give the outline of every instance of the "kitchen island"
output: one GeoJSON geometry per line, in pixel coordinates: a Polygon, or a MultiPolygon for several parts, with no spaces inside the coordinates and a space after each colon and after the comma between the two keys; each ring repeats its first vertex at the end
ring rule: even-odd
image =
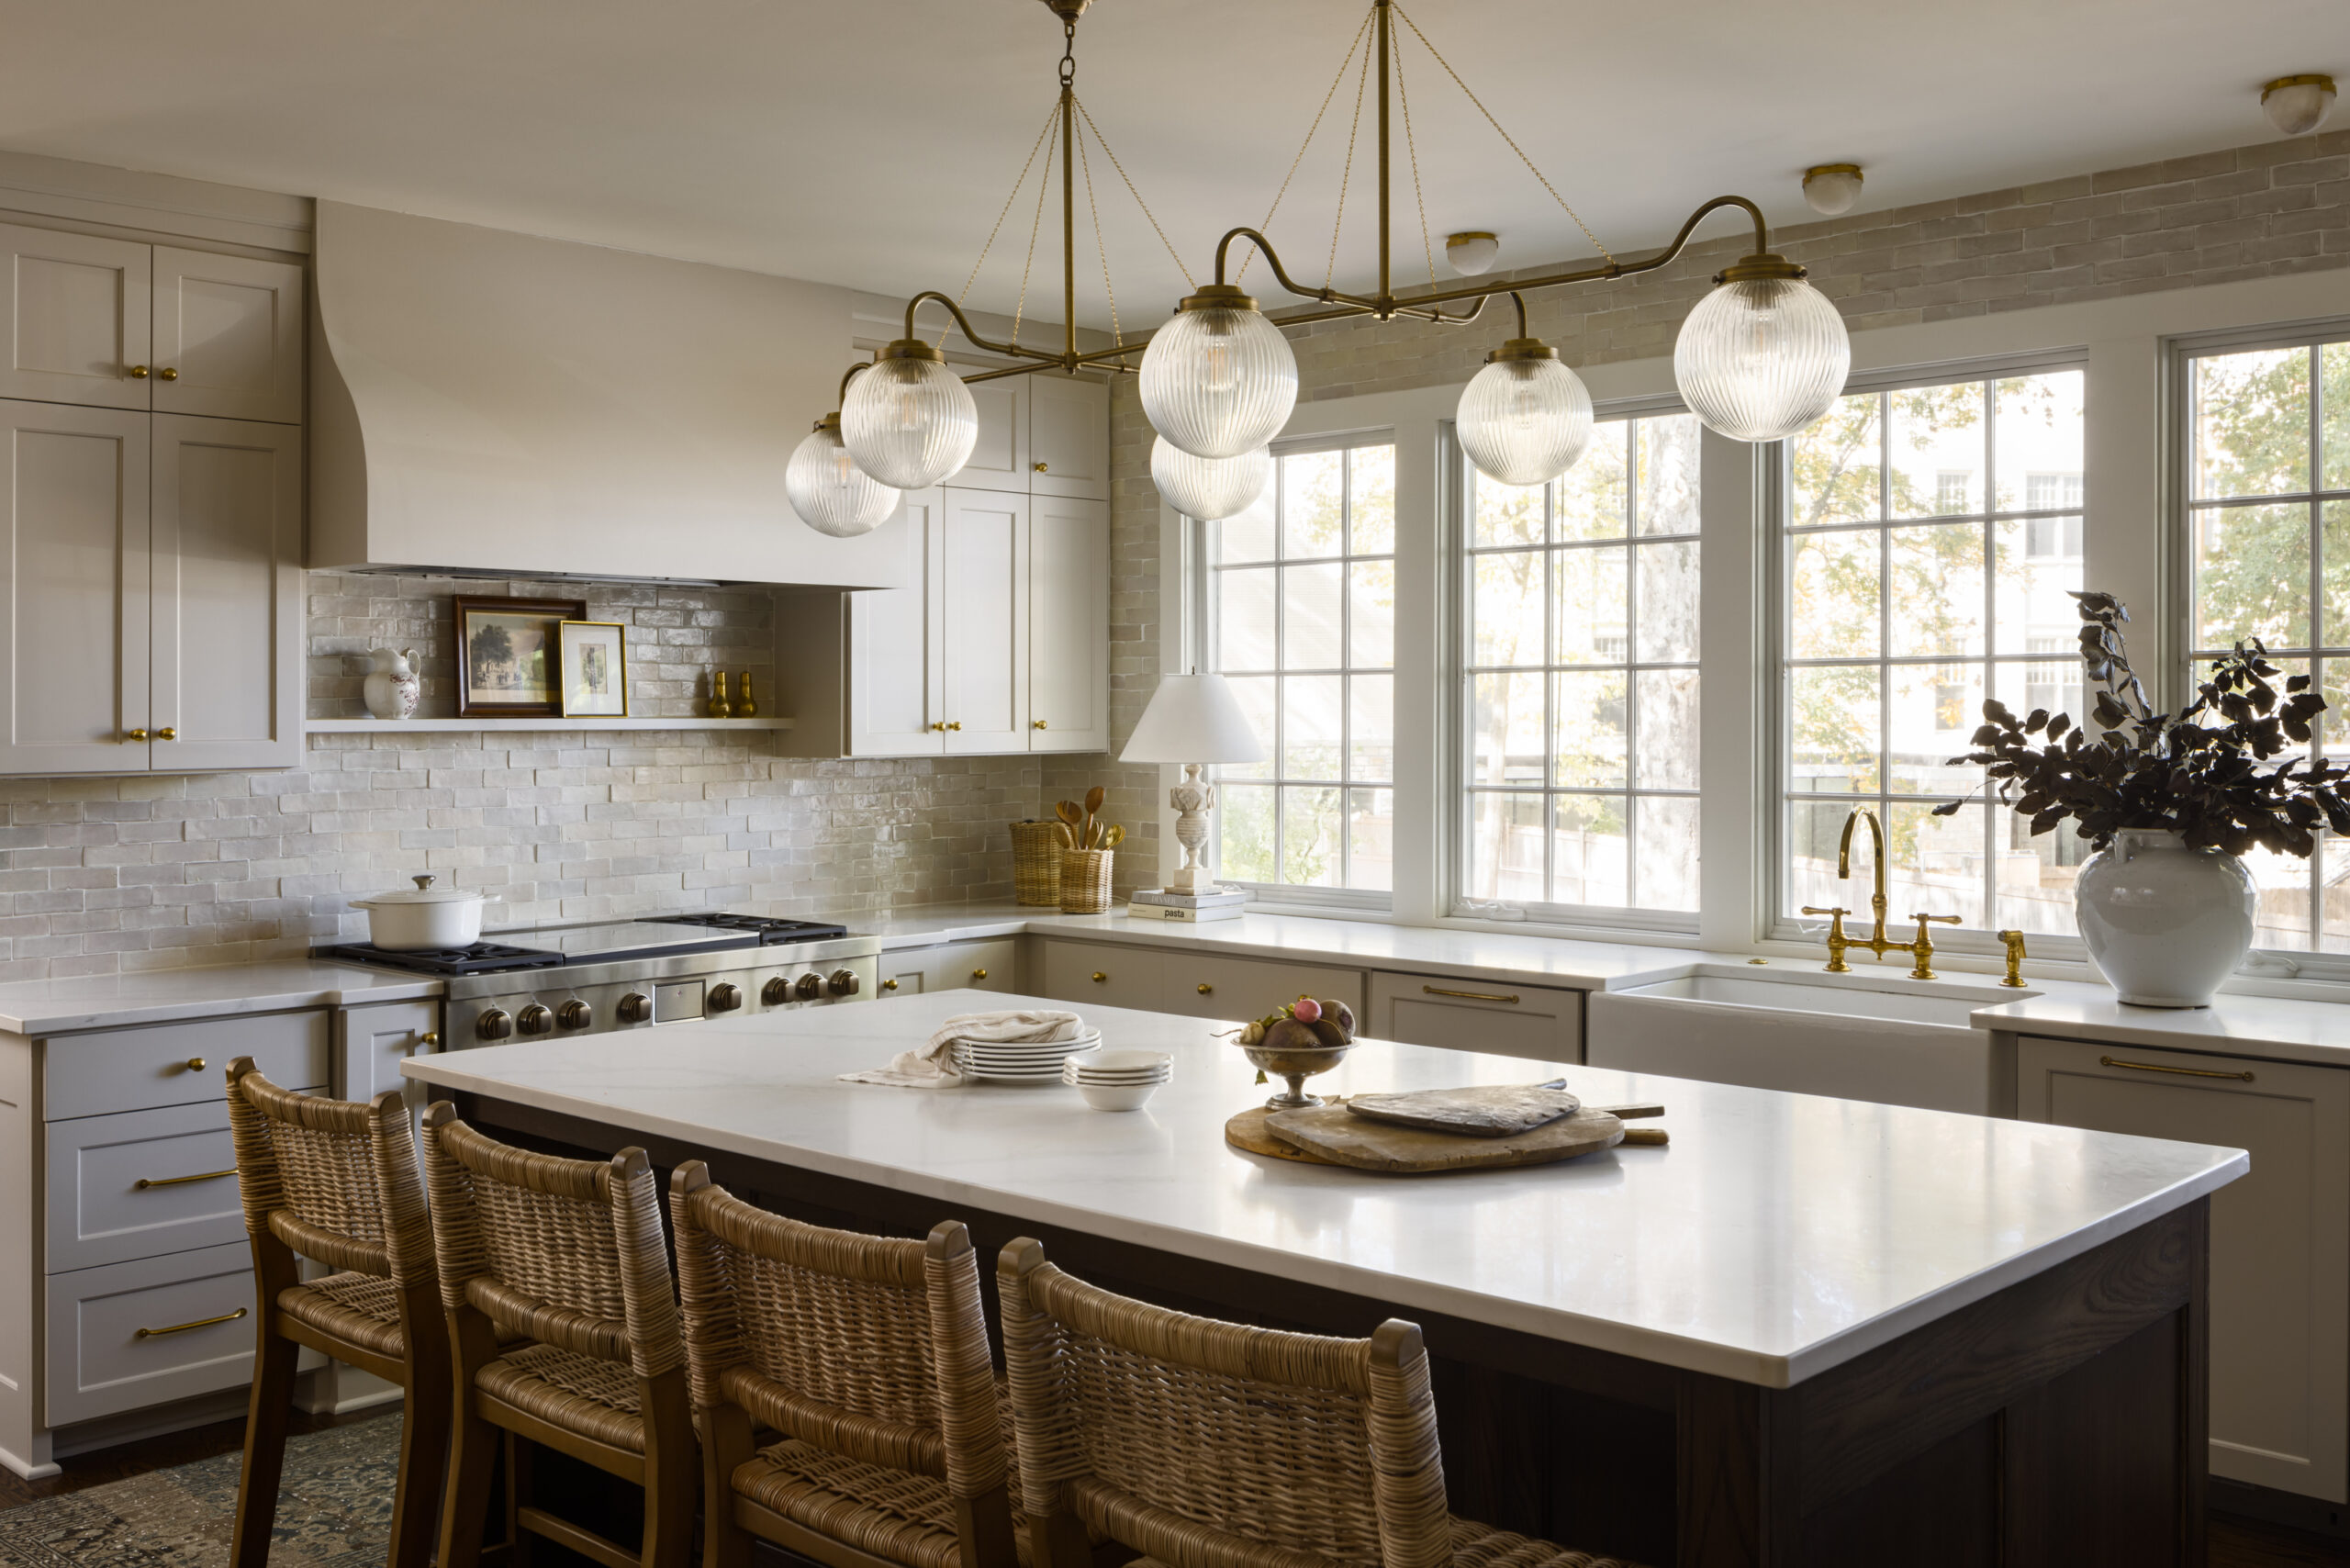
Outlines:
{"type": "Polygon", "coordinates": [[[1458,1512],[1583,1548],[1660,1563],[2201,1562],[2208,1195],[2246,1170],[2241,1152],[2064,1128],[1371,1042],[1315,1086],[1328,1092],[1516,1081],[1560,1071],[1589,1103],[1662,1101],[1671,1146],[1619,1148],[1561,1165],[1420,1179],[1380,1176],[1247,1156],[1222,1142],[1225,1117],[1263,1098],[1246,1062],[1202,1020],[1094,1007],[1106,1044],[1172,1052],[1176,1077],[1142,1113],[1098,1114],[1058,1085],[908,1091],[837,1081],[921,1040],[950,1013],[1019,1000],[950,991],[862,1006],[411,1058],[403,1070],[497,1135],[550,1148],[600,1152],[641,1143],[662,1166],[700,1156],[736,1191],[799,1217],[913,1236],[957,1216],[990,1251],[1018,1234],[1039,1236],[1057,1262],[1110,1287],[1217,1316],[1360,1336],[1391,1315],[1422,1323],[1435,1363],[1450,1491],[1458,1512]]]}

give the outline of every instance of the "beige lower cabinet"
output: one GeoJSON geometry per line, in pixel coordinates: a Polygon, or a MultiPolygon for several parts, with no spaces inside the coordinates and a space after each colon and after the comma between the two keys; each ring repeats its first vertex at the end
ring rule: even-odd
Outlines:
{"type": "MultiPolygon", "coordinates": [[[[2018,1041],[2020,1119],[2246,1149],[2251,1171],[2211,1197],[2210,1462],[2212,1474],[2338,1503],[2350,1501],[2350,1070],[2026,1036],[2018,1041]]],[[[2076,1181],[2076,1171],[2050,1170],[2048,1182],[2076,1181]]]]}
{"type": "Polygon", "coordinates": [[[1088,1002],[1144,1010],[1157,1010],[1162,991],[1160,954],[1156,949],[1046,939],[1041,941],[1040,976],[1030,988],[1045,997],[1078,1004],[1088,1002]]]}
{"type": "Polygon", "coordinates": [[[879,995],[886,998],[958,989],[1008,992],[1018,991],[1017,938],[1009,936],[885,952],[879,961],[879,995]]]}
{"type": "Polygon", "coordinates": [[[1244,1020],[1265,1015],[1302,996],[1343,1001],[1360,1021],[1364,1009],[1363,974],[1360,970],[1231,957],[1217,953],[1172,948],[1161,950],[1161,1011],[1210,1018],[1244,1020]]]}
{"type": "Polygon", "coordinates": [[[1583,992],[1574,990],[1529,987],[1455,977],[1381,972],[1371,976],[1371,1005],[1364,1031],[1378,1037],[1427,1046],[1566,1063],[1582,1063],[1583,992]]]}

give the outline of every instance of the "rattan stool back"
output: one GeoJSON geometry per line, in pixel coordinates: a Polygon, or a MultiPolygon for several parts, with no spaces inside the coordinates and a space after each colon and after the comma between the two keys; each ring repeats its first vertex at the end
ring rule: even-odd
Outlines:
{"type": "MultiPolygon", "coordinates": [[[[878,1557],[923,1568],[1010,1568],[1016,1559],[1007,1482],[1008,1455],[982,1306],[977,1257],[961,1223],[943,1222],[922,1242],[809,1226],[745,1203],[711,1182],[706,1165],[694,1160],[673,1173],[671,1199],[692,1392],[705,1436],[705,1531],[733,1536],[746,1531],[817,1560],[852,1568],[878,1557]],[[790,1505],[816,1487],[834,1499],[820,1515],[790,1505]],[[772,1428],[785,1439],[753,1452],[754,1426],[772,1428]]],[[[714,1562],[748,1548],[733,1540],[714,1562]]]]}
{"type": "Polygon", "coordinates": [[[450,1347],[437,1293],[430,1222],[406,1105],[397,1092],[388,1091],[364,1104],[294,1092],[269,1082],[250,1058],[239,1058],[227,1068],[227,1096],[241,1204],[255,1268],[256,1363],[232,1540],[232,1561],[241,1568],[256,1568],[267,1559],[298,1351],[306,1346],[395,1383],[408,1392],[389,1556],[396,1568],[420,1568],[430,1560],[449,1429],[450,1347]],[[322,1278],[299,1279],[299,1256],[338,1271],[322,1278]]]}
{"type": "Polygon", "coordinates": [[[470,1127],[442,1101],[424,1117],[424,1162],[442,1292],[455,1357],[456,1435],[441,1539],[441,1568],[468,1568],[479,1552],[491,1471],[491,1427],[509,1433],[509,1525],[598,1556],[599,1551],[657,1565],[683,1564],[688,1555],[696,1451],[687,1396],[678,1316],[666,1255],[656,1182],[643,1150],[631,1148],[605,1161],[563,1159],[504,1145],[470,1127]],[[632,1552],[537,1507],[529,1497],[527,1443],[545,1443],[645,1488],[645,1528],[640,1549],[632,1552]],[[499,1336],[534,1342],[500,1349],[499,1336]]]}

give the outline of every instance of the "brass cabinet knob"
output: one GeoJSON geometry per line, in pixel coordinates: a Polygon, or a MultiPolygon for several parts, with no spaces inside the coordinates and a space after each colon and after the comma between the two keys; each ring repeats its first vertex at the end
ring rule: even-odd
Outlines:
{"type": "Polygon", "coordinates": [[[895,979],[886,979],[881,981],[881,990],[888,991],[896,991],[900,987],[900,982],[895,979]]]}
{"type": "Polygon", "coordinates": [[[175,368],[166,367],[156,373],[161,380],[167,382],[173,382],[177,380],[179,374],[175,368]]]}
{"type": "Polygon", "coordinates": [[[1091,980],[1097,983],[1105,982],[1108,977],[1104,971],[1094,971],[1091,976],[1091,980]]]}
{"type": "Polygon", "coordinates": [[[155,738],[160,741],[174,741],[176,737],[175,728],[167,726],[155,731],[155,738]]]}
{"type": "Polygon", "coordinates": [[[1214,990],[1213,984],[1203,982],[1196,986],[1197,993],[1203,996],[1211,995],[1214,990]]]}
{"type": "Polygon", "coordinates": [[[144,727],[128,730],[124,735],[125,741],[130,743],[142,743],[149,740],[149,733],[144,727]]]}
{"type": "Polygon", "coordinates": [[[185,1070],[191,1071],[204,1071],[208,1064],[207,1058],[199,1056],[189,1058],[185,1063],[185,1070]]]}
{"type": "Polygon", "coordinates": [[[127,367],[127,374],[129,378],[138,379],[147,378],[150,373],[149,368],[146,364],[141,364],[127,367]]]}
{"type": "Polygon", "coordinates": [[[928,726],[932,731],[943,733],[947,727],[944,722],[934,722],[928,726]]]}
{"type": "Polygon", "coordinates": [[[946,724],[946,728],[951,731],[958,732],[962,730],[963,726],[959,722],[951,722],[946,724]]]}
{"type": "Polygon", "coordinates": [[[1048,721],[1044,719],[1036,719],[1032,722],[1032,727],[1036,730],[1043,731],[1048,729],[1048,721]]]}
{"type": "Polygon", "coordinates": [[[437,1050],[441,1043],[441,1035],[436,1031],[428,1031],[417,1036],[418,1044],[427,1049],[437,1050]]]}
{"type": "Polygon", "coordinates": [[[1048,472],[1048,464],[1044,461],[1034,462],[1033,467],[1035,472],[1041,474],[1048,472]]]}
{"type": "Polygon", "coordinates": [[[576,998],[565,1002],[557,1010],[557,1020],[562,1027],[574,1030],[586,1027],[593,1022],[593,1009],[588,1003],[576,998]]]}
{"type": "Polygon", "coordinates": [[[989,972],[984,967],[971,970],[971,978],[975,980],[984,980],[988,978],[989,972]]]}

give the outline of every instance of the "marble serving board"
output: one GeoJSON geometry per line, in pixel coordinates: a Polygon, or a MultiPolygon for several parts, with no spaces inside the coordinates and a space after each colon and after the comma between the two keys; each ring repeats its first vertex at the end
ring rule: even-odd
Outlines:
{"type": "Polygon", "coordinates": [[[1354,1096],[1346,1103],[1352,1115],[1400,1126],[1481,1138],[1497,1138],[1528,1132],[1577,1112],[1581,1098],[1564,1089],[1562,1080],[1540,1084],[1488,1086],[1354,1096]]]}

